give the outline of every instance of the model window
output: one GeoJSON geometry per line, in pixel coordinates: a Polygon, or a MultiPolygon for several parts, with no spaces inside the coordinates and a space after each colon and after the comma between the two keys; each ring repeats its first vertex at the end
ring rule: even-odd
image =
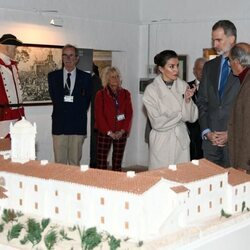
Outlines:
{"type": "Polygon", "coordinates": [[[58,214],[59,212],[59,208],[57,207],[55,207],[55,213],[58,214]]]}
{"type": "Polygon", "coordinates": [[[103,197],[101,197],[100,200],[100,204],[103,205],[105,204],[105,201],[103,197]]]}
{"type": "Polygon", "coordinates": [[[209,187],[209,191],[212,191],[212,184],[210,184],[209,187]]]}
{"type": "Polygon", "coordinates": [[[246,192],[246,186],[243,187],[243,192],[246,192]]]}
{"type": "Polygon", "coordinates": [[[220,186],[222,189],[223,185],[223,182],[221,180],[220,182],[220,186]]]}
{"type": "Polygon", "coordinates": [[[235,195],[239,194],[238,193],[238,189],[235,189],[235,195]]]}
{"type": "Polygon", "coordinates": [[[104,224],[105,223],[105,219],[102,215],[101,220],[101,224],[104,224]]]}
{"type": "Polygon", "coordinates": [[[210,201],[209,204],[209,208],[212,208],[212,201],[210,201]]]}
{"type": "Polygon", "coordinates": [[[77,200],[81,200],[81,193],[77,193],[77,200]]]}
{"type": "Polygon", "coordinates": [[[236,206],[235,204],[235,212],[237,212],[238,208],[237,204],[236,206]]]}
{"type": "Polygon", "coordinates": [[[199,186],[198,191],[199,196],[201,193],[201,188],[199,186]]]}
{"type": "Polygon", "coordinates": [[[34,189],[36,193],[38,190],[38,186],[36,185],[34,185],[34,189]]]}
{"type": "Polygon", "coordinates": [[[220,204],[222,204],[222,198],[220,198],[220,204]]]}
{"type": "Polygon", "coordinates": [[[55,196],[58,196],[58,190],[55,190],[55,196]]]}
{"type": "Polygon", "coordinates": [[[197,207],[198,214],[199,212],[200,214],[201,209],[199,204],[197,207]]]}
{"type": "Polygon", "coordinates": [[[5,186],[6,185],[5,182],[5,178],[1,176],[0,179],[0,184],[1,186],[5,186]]]}
{"type": "Polygon", "coordinates": [[[125,202],[125,209],[129,209],[129,202],[125,202]]]}
{"type": "Polygon", "coordinates": [[[81,212],[79,211],[77,211],[77,218],[80,219],[81,217],[81,212]]]}
{"type": "Polygon", "coordinates": [[[36,201],[35,205],[35,209],[38,209],[38,203],[36,201]]]}
{"type": "Polygon", "coordinates": [[[19,199],[19,205],[22,206],[23,204],[23,200],[21,199],[19,199]]]}
{"type": "Polygon", "coordinates": [[[125,224],[125,229],[129,229],[129,222],[126,221],[125,224]]]}
{"type": "Polygon", "coordinates": [[[23,188],[23,184],[20,180],[19,184],[19,188],[22,189],[23,188]]]}

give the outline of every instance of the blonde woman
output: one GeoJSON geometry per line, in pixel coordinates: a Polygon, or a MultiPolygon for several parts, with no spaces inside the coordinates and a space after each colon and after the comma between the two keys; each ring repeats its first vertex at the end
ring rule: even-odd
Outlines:
{"type": "Polygon", "coordinates": [[[101,76],[102,82],[104,88],[102,90],[98,91],[95,100],[95,127],[98,131],[97,142],[97,167],[103,169],[107,169],[107,158],[112,144],[113,144],[112,161],[112,170],[121,171],[121,165],[124,152],[126,144],[127,137],[130,131],[132,119],[132,113],[133,113],[131,100],[131,96],[129,91],[121,87],[121,75],[119,69],[115,67],[106,67],[102,72],[101,76]]]}

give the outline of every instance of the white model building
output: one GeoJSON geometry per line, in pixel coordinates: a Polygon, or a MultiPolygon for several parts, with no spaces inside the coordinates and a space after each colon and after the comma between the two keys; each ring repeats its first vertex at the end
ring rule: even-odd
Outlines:
{"type": "Polygon", "coordinates": [[[144,240],[154,238],[176,230],[181,227],[186,227],[210,218],[220,217],[221,209],[232,214],[241,213],[242,203],[245,202],[246,206],[250,206],[250,177],[242,172],[234,169],[224,169],[204,159],[200,160],[198,166],[192,163],[178,164],[175,170],[165,168],[136,174],[107,171],[107,170],[90,169],[51,163],[44,165],[37,161],[30,161],[24,164],[14,163],[0,156],[0,178],[4,184],[0,190],[0,207],[14,209],[30,215],[35,215],[45,218],[50,218],[55,221],[69,226],[77,224],[87,228],[94,226],[99,230],[104,230],[118,237],[128,237],[139,240],[144,240]]]}
{"type": "Polygon", "coordinates": [[[11,147],[11,159],[13,162],[17,162],[24,163],[29,161],[30,160],[35,160],[35,144],[36,128],[36,124],[33,125],[29,122],[23,117],[22,118],[19,122],[18,120],[13,126],[12,122],[10,125],[11,147]]]}
{"type": "MultiPolygon", "coordinates": [[[[243,205],[250,207],[250,176],[233,168],[225,169],[205,159],[176,165],[172,165],[166,168],[143,172],[136,174],[130,171],[126,173],[87,168],[89,166],[70,166],[61,164],[49,163],[45,160],[40,162],[35,160],[35,141],[36,127],[23,119],[11,127],[12,149],[12,161],[0,155],[0,212],[5,208],[20,211],[26,214],[38,216],[44,218],[50,218],[55,221],[68,226],[77,225],[87,228],[95,226],[99,230],[104,230],[118,237],[127,237],[139,240],[151,239],[177,230],[184,227],[192,226],[202,221],[221,216],[221,210],[231,214],[241,213],[243,205]]],[[[8,145],[7,140],[2,140],[3,145],[8,145]]],[[[0,149],[2,149],[0,139],[0,149]]]]}

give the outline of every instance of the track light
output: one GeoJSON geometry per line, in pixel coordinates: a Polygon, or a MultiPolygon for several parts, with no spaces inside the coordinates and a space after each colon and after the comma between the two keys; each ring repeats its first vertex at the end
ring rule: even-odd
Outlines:
{"type": "Polygon", "coordinates": [[[50,20],[50,24],[57,27],[63,27],[63,19],[61,18],[53,18],[50,20]]]}

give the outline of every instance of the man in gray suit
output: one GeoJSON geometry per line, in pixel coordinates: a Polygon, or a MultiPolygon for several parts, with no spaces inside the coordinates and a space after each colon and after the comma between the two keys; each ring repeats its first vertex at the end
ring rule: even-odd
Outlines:
{"type": "Polygon", "coordinates": [[[221,20],[216,22],[212,28],[212,39],[214,48],[219,56],[214,59],[207,62],[204,66],[198,96],[197,105],[199,109],[199,119],[203,141],[202,145],[205,158],[215,163],[225,167],[229,167],[229,158],[227,140],[227,129],[229,116],[234,102],[240,86],[238,78],[233,75],[227,59],[230,50],[236,42],[237,32],[235,25],[230,20],[221,20]]]}

